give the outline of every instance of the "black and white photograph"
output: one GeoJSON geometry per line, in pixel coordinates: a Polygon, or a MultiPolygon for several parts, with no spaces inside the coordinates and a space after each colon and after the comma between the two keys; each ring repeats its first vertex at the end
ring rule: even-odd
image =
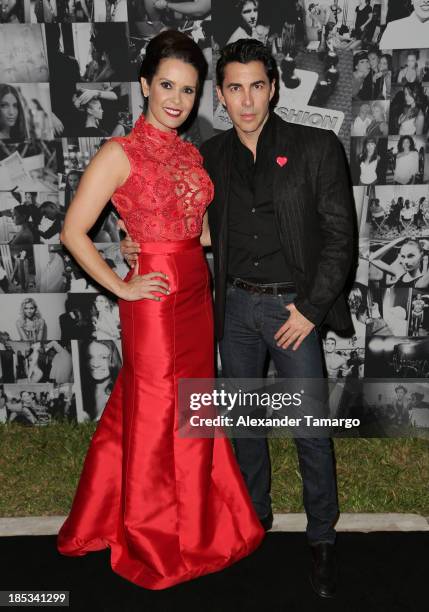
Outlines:
{"type": "Polygon", "coordinates": [[[389,115],[389,101],[377,100],[366,102],[358,102],[354,101],[352,107],[352,117],[351,136],[358,137],[362,137],[375,138],[388,136],[389,124],[388,125],[389,115]]]}
{"type": "Polygon", "coordinates": [[[367,382],[364,386],[364,395],[366,403],[373,412],[381,428],[389,430],[393,428],[429,428],[429,394],[427,385],[417,382],[407,382],[404,384],[398,381],[393,383],[386,382],[372,383],[367,382]]]}
{"type": "Polygon", "coordinates": [[[118,113],[130,113],[128,98],[130,78],[136,78],[130,69],[128,58],[128,48],[127,23],[95,23],[66,24],[46,24],[46,34],[50,72],[50,86],[55,136],[88,135],[85,128],[96,127],[111,133],[119,118],[124,123],[126,119],[118,113]]]}
{"type": "Polygon", "coordinates": [[[35,244],[54,244],[59,243],[59,237],[65,213],[59,201],[58,192],[49,192],[27,191],[17,189],[11,192],[0,192],[0,242],[8,243],[13,248],[35,244]]]}
{"type": "Polygon", "coordinates": [[[80,379],[78,387],[77,402],[77,422],[98,421],[102,414],[109,396],[112,390],[122,365],[120,345],[111,340],[91,338],[73,343],[73,363],[77,356],[79,367],[74,371],[78,373],[80,379]]]}
{"type": "Polygon", "coordinates": [[[381,4],[383,17],[383,32],[379,44],[380,49],[406,49],[414,47],[419,48],[428,47],[429,27],[429,22],[427,19],[427,4],[426,0],[382,0],[381,4]]]}
{"type": "Polygon", "coordinates": [[[119,346],[120,342],[120,326],[118,306],[116,302],[101,293],[68,293],[65,305],[65,312],[59,317],[59,323],[61,330],[61,340],[64,342],[73,339],[78,340],[92,338],[99,340],[110,340],[115,341],[119,346]]]}
{"type": "Polygon", "coordinates": [[[51,140],[54,136],[53,132],[49,85],[48,83],[24,83],[18,84],[0,83],[0,139],[18,141],[29,139],[36,139],[51,140]]]}
{"type": "Polygon", "coordinates": [[[414,288],[411,292],[411,309],[409,323],[408,336],[417,337],[425,337],[429,336],[429,293],[414,288]]]}
{"type": "Polygon", "coordinates": [[[0,245],[0,277],[0,293],[23,293],[36,291],[35,265],[33,247],[30,243],[26,245],[0,245]]]}
{"type": "Polygon", "coordinates": [[[8,3],[1,3],[0,14],[0,24],[15,24],[24,23],[29,20],[25,19],[24,4],[25,0],[8,0],[8,3]]]}
{"type": "Polygon", "coordinates": [[[400,236],[418,237],[426,235],[429,228],[429,190],[427,185],[395,185],[389,186],[377,184],[372,195],[369,199],[366,220],[371,238],[391,240],[400,236]]]}
{"type": "Polygon", "coordinates": [[[369,267],[369,282],[375,282],[382,286],[393,288],[407,288],[426,289],[429,285],[429,271],[428,267],[429,255],[429,231],[424,235],[418,237],[400,236],[390,241],[372,239],[370,242],[369,267]]]}
{"type": "Polygon", "coordinates": [[[388,149],[387,159],[386,184],[407,185],[420,184],[429,183],[429,145],[427,139],[423,136],[402,135],[404,136],[389,136],[387,145],[388,149]]]}
{"type": "MultiPolygon", "coordinates": [[[[59,175],[59,197],[63,207],[66,211],[77,190],[81,178],[92,157],[96,154],[99,149],[107,140],[107,138],[88,137],[70,137],[61,139],[62,147],[61,165],[58,169],[59,175]]],[[[127,121],[123,127],[118,125],[117,135],[124,135],[129,131],[132,119],[127,115],[127,121]]]]}
{"type": "Polygon", "coordinates": [[[358,342],[352,347],[331,331],[329,331],[326,335],[323,341],[323,345],[327,374],[328,378],[332,380],[351,378],[363,378],[365,359],[365,348],[358,342]]]}
{"type": "Polygon", "coordinates": [[[361,50],[354,52],[353,57],[352,92],[353,101],[389,100],[391,95],[392,73],[392,55],[388,53],[383,53],[374,47],[368,50],[361,50]]]}
{"type": "Polygon", "coordinates": [[[60,318],[65,309],[66,294],[60,293],[43,294],[37,293],[23,295],[17,294],[6,294],[1,296],[3,309],[2,316],[2,331],[9,334],[11,340],[16,340],[36,342],[61,339],[60,318]]]}
{"type": "Polygon", "coordinates": [[[357,137],[351,138],[351,145],[350,165],[353,184],[359,186],[364,186],[369,187],[374,185],[385,184],[388,161],[387,148],[388,142],[387,138],[375,137],[368,137],[357,137]]]}
{"type": "Polygon", "coordinates": [[[17,384],[4,384],[0,392],[2,407],[0,412],[1,422],[19,424],[25,426],[44,426],[56,421],[76,422],[76,405],[74,389],[71,383],[56,385],[49,383],[21,383],[17,384]]]}
{"type": "MultiPolygon", "coordinates": [[[[428,94],[429,62],[429,48],[417,51],[408,52],[405,57],[405,61],[400,63],[397,70],[394,74],[394,79],[391,90],[391,109],[389,125],[389,134],[418,136],[427,135],[429,130],[429,120],[428,116],[429,100],[428,94]],[[424,67],[417,59],[421,53],[424,59],[424,67]]],[[[394,54],[394,59],[398,57],[394,54]]]]}
{"type": "Polygon", "coordinates": [[[368,305],[369,317],[366,322],[367,334],[367,338],[374,336],[407,336],[409,326],[411,307],[411,291],[407,288],[384,287],[375,282],[370,282],[368,289],[368,305]]]}
{"type": "Polygon", "coordinates": [[[185,0],[180,0],[173,2],[167,2],[164,0],[144,0],[144,2],[139,2],[139,0],[128,0],[128,20],[130,23],[135,21],[144,23],[153,30],[147,30],[147,35],[151,38],[164,29],[171,28],[180,30],[193,22],[201,22],[206,20],[210,20],[212,4],[217,0],[194,0],[190,2],[185,0]]]}
{"type": "Polygon", "coordinates": [[[46,40],[44,34],[44,26],[25,24],[0,25],[0,39],[2,43],[2,52],[0,56],[0,83],[47,83],[52,75],[49,74],[46,40]]]}
{"type": "Polygon", "coordinates": [[[0,183],[3,191],[23,190],[28,191],[49,191],[58,189],[57,161],[61,143],[56,140],[49,141],[32,139],[16,141],[0,140],[0,183]]]}
{"type": "Polygon", "coordinates": [[[43,383],[50,382],[58,384],[73,382],[73,369],[70,343],[61,343],[56,340],[48,341],[29,342],[19,341],[4,341],[1,345],[0,355],[2,370],[2,383],[43,383]]]}
{"type": "Polygon", "coordinates": [[[384,336],[373,336],[368,339],[365,356],[365,378],[429,378],[429,339],[423,338],[384,336]]]}
{"type": "MultiPolygon", "coordinates": [[[[35,291],[43,293],[67,292],[76,293],[96,293],[102,290],[76,263],[74,259],[62,245],[35,245],[34,250],[35,272],[35,291]]],[[[124,261],[120,252],[118,244],[95,244],[97,249],[111,269],[115,271],[121,278],[125,277],[129,270],[128,266],[124,261]]]]}

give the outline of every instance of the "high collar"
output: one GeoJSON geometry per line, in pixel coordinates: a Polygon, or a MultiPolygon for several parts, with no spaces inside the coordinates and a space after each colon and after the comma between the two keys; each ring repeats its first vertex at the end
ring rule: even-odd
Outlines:
{"type": "Polygon", "coordinates": [[[135,123],[131,134],[136,138],[145,140],[149,139],[159,145],[164,145],[166,146],[175,145],[180,138],[176,130],[167,131],[163,131],[147,121],[145,116],[142,112],[135,123]]]}

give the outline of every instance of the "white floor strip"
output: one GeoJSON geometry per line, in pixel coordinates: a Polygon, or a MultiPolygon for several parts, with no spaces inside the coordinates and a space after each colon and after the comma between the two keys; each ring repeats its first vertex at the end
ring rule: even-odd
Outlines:
{"type": "MultiPolygon", "coordinates": [[[[429,531],[429,522],[425,517],[415,514],[387,513],[343,513],[336,526],[337,532],[402,531],[429,531]]],[[[66,516],[45,516],[43,517],[8,517],[0,518],[0,536],[33,535],[56,535],[66,516]]],[[[275,514],[273,527],[272,531],[299,532],[305,531],[307,521],[305,513],[291,513],[287,514],[275,514]]]]}

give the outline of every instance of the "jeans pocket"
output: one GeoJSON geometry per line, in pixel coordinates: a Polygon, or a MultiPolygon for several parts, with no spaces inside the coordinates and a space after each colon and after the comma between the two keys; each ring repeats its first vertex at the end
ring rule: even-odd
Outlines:
{"type": "Polygon", "coordinates": [[[279,296],[278,296],[281,302],[285,307],[293,302],[297,295],[297,293],[295,292],[288,292],[279,296]]]}

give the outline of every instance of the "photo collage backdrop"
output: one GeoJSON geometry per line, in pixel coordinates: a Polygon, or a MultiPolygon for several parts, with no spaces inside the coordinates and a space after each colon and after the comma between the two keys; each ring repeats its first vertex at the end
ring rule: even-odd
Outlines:
{"type": "MultiPolygon", "coordinates": [[[[336,413],[350,412],[350,396],[362,400],[361,379],[383,378],[385,384],[372,387],[366,402],[393,423],[400,418],[400,403],[415,425],[429,424],[429,390],[424,380],[429,374],[429,48],[413,48],[414,31],[404,26],[395,48],[383,48],[383,33],[399,19],[408,20],[419,0],[337,0],[318,2],[303,0],[199,0],[170,2],[153,0],[0,0],[0,423],[47,424],[57,420],[98,421],[121,366],[121,333],[117,302],[81,270],[59,240],[63,219],[84,171],[94,154],[109,137],[128,135],[144,106],[137,74],[149,40],[169,27],[188,34],[201,48],[210,66],[195,119],[181,136],[198,146],[218,132],[231,128],[230,118],[216,98],[214,68],[221,47],[240,38],[256,38],[269,48],[279,67],[279,99],[275,112],[286,121],[334,131],[343,144],[350,165],[359,230],[359,264],[348,297],[355,333],[347,338],[325,329],[322,335],[329,378],[343,382],[336,403],[336,413]]],[[[89,234],[103,258],[122,278],[129,270],[119,251],[118,214],[110,202],[89,234]]],[[[268,375],[276,376],[270,363],[268,375]]]]}

